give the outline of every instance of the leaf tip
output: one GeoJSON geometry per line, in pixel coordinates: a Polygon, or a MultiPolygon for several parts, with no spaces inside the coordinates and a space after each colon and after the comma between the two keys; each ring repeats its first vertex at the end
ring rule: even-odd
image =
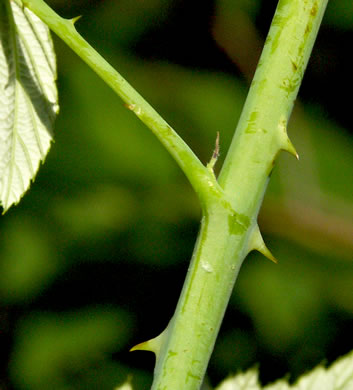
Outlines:
{"type": "Polygon", "coordinates": [[[1,80],[6,83],[6,88],[0,90],[1,100],[1,119],[4,123],[1,128],[1,139],[10,139],[12,142],[1,142],[1,149],[0,205],[3,209],[2,215],[13,205],[17,205],[34,179],[40,164],[48,153],[53,136],[52,131],[54,120],[59,108],[56,84],[56,58],[48,27],[27,6],[31,2],[22,0],[22,2],[15,1],[7,2],[12,8],[12,21],[9,12],[4,17],[4,22],[16,25],[5,38],[1,36],[0,55],[14,59],[2,71],[1,80]],[[16,54],[19,48],[12,43],[11,34],[17,35],[23,44],[22,50],[24,57],[31,59],[30,64],[23,60],[16,54]],[[7,93],[7,88],[15,93],[7,93]],[[18,115],[13,115],[14,111],[18,115]]]}

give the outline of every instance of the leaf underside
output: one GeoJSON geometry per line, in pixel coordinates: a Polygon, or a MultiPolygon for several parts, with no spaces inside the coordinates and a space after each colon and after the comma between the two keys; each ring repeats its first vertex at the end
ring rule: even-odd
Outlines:
{"type": "Polygon", "coordinates": [[[215,390],[302,390],[353,390],[353,351],[340,359],[339,359],[328,368],[321,366],[316,367],[315,369],[299,378],[297,382],[291,385],[285,380],[280,380],[272,384],[262,387],[259,383],[258,376],[258,372],[255,368],[248,371],[229,378],[223,381],[215,390]]]}
{"type": "Polygon", "coordinates": [[[18,203],[20,199],[34,178],[41,162],[46,156],[51,144],[53,123],[58,110],[58,102],[56,84],[56,59],[49,31],[46,25],[28,9],[22,8],[13,1],[6,0],[0,2],[0,203],[5,211],[14,204],[18,203]]]}

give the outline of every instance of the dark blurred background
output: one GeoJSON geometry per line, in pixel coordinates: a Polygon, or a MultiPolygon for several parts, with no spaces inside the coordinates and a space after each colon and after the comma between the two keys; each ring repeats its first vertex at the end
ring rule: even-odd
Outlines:
{"type": "MultiPolygon", "coordinates": [[[[135,344],[156,336],[164,329],[173,313],[184,279],[198,229],[200,211],[196,198],[183,174],[156,139],[88,67],[58,39],[54,37],[58,63],[58,84],[61,108],[56,124],[56,140],[32,187],[20,203],[0,219],[0,390],[50,390],[89,389],[111,390],[131,375],[135,390],[149,389],[155,359],[151,352],[127,352],[135,344]]],[[[351,72],[352,63],[348,56],[353,40],[353,1],[347,0],[330,2],[290,123],[289,134],[300,155],[299,162],[283,152],[274,170],[259,220],[266,242],[280,262],[274,265],[258,254],[250,254],[241,271],[208,370],[207,381],[214,386],[227,375],[257,365],[263,384],[290,373],[290,381],[321,362],[329,363],[353,348],[353,180],[351,72]]],[[[61,15],[67,17],[83,16],[76,27],[171,124],[206,164],[211,156],[217,130],[220,134],[221,150],[220,166],[229,146],[277,1],[239,0],[190,1],[182,0],[50,0],[49,4],[61,15]]]]}

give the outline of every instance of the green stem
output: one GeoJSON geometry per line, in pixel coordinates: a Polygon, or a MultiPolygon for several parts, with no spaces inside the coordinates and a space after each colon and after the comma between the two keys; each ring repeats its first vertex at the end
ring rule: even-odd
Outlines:
{"type": "Polygon", "coordinates": [[[310,0],[281,0],[278,5],[264,49],[235,134],[220,175],[219,182],[224,191],[222,198],[216,199],[204,215],[198,239],[183,290],[174,315],[157,356],[157,362],[152,390],[167,390],[171,389],[196,390],[200,387],[227,304],[240,267],[247,253],[253,249],[259,250],[269,257],[271,256],[263,243],[256,219],[275,159],[281,149],[298,156],[286,133],[287,123],[328,1],[310,0]]]}
{"type": "Polygon", "coordinates": [[[287,135],[286,127],[328,0],[281,0],[278,5],[265,46],[234,137],[219,178],[219,185],[215,179],[212,170],[204,167],[188,147],[170,127],[102,57],[98,55],[76,31],[72,21],[62,19],[41,0],[23,0],[23,4],[33,11],[100,75],[119,95],[135,113],[157,136],[181,166],[200,198],[203,211],[201,227],[188,273],[175,313],[167,329],[157,338],[136,347],[153,350],[157,356],[154,380],[151,390],[196,390],[200,388],[222,319],[239,270],[246,255],[255,248],[273,260],[262,240],[256,219],[275,159],[281,149],[298,156],[287,135]]]}
{"type": "Polygon", "coordinates": [[[78,18],[68,20],[61,17],[54,11],[42,0],[15,0],[21,3],[39,17],[53,31],[78,55],[116,92],[125,103],[126,107],[135,113],[138,118],[153,132],[174,158],[185,174],[198,195],[203,209],[207,202],[211,192],[219,192],[220,188],[214,176],[200,161],[185,142],[182,139],[172,128],[112,66],[78,33],[74,25],[78,18]]]}
{"type": "MultiPolygon", "coordinates": [[[[245,201],[240,197],[249,197],[238,189],[240,184],[252,195],[263,192],[268,175],[272,169],[276,155],[280,149],[288,151],[298,157],[294,148],[286,134],[287,125],[319,27],[327,4],[327,0],[312,0],[308,1],[298,0],[280,0],[259,63],[230,148],[220,174],[219,181],[225,192],[232,198],[231,202],[241,212],[248,214],[248,207],[252,208],[251,202],[245,201]]],[[[257,200],[261,195],[251,196],[257,200]]]]}

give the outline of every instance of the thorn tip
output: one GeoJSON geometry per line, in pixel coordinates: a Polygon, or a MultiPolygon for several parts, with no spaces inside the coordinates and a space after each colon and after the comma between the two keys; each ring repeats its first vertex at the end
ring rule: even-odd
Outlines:
{"type": "Polygon", "coordinates": [[[270,251],[265,244],[263,239],[258,225],[256,224],[252,233],[249,243],[249,252],[253,250],[256,250],[261,253],[267,258],[273,262],[277,264],[278,262],[277,260],[270,251]]]}
{"type": "Polygon", "coordinates": [[[288,152],[294,156],[297,160],[299,160],[299,156],[294,146],[288,137],[287,138],[287,145],[282,149],[288,152]]]}
{"type": "Polygon", "coordinates": [[[80,19],[81,19],[82,15],[80,15],[75,17],[71,19],[70,19],[73,25],[74,24],[80,19]]]}
{"type": "Polygon", "coordinates": [[[290,140],[287,134],[287,120],[284,116],[280,121],[278,125],[279,135],[279,148],[288,152],[294,156],[297,160],[299,160],[299,156],[294,146],[290,140]]]}
{"type": "Polygon", "coordinates": [[[160,334],[156,337],[147,341],[138,344],[132,347],[129,351],[130,352],[138,350],[146,351],[150,351],[154,353],[155,353],[156,357],[158,357],[159,352],[167,334],[168,334],[169,324],[166,329],[160,334]]]}

